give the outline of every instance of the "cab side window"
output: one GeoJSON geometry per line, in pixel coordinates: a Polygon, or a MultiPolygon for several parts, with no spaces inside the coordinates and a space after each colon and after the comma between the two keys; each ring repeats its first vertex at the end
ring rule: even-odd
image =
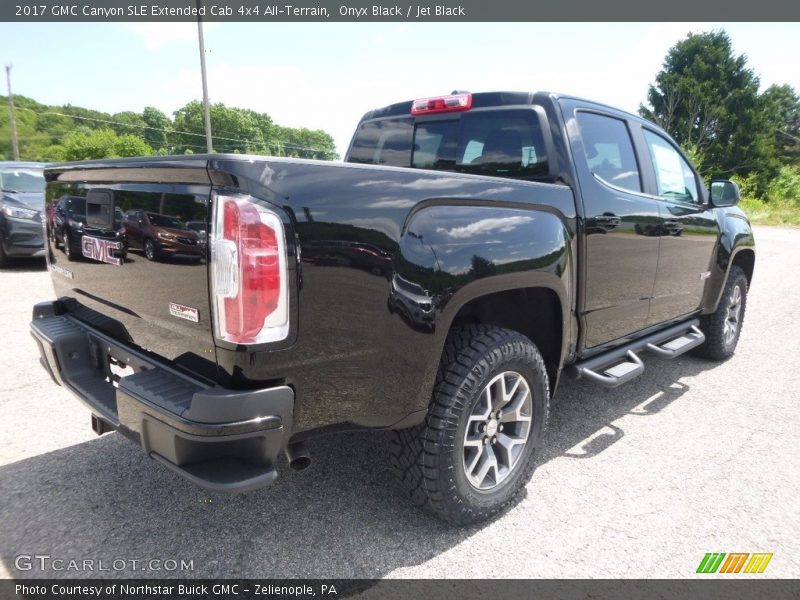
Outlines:
{"type": "Polygon", "coordinates": [[[625,122],[617,118],[583,111],[576,113],[586,160],[591,173],[597,178],[610,185],[635,192],[642,192],[640,175],[631,138],[625,122]]]}
{"type": "Polygon", "coordinates": [[[661,136],[644,128],[643,132],[656,175],[657,194],[663,198],[693,202],[699,202],[700,196],[694,172],[673,145],[661,136]]]}

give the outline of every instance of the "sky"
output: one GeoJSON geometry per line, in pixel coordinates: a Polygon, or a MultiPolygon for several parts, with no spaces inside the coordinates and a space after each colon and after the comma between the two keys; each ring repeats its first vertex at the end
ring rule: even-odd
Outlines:
{"type": "MultiPolygon", "coordinates": [[[[204,23],[210,101],[268,113],[278,125],[326,130],[334,136],[339,153],[343,156],[358,121],[367,110],[395,102],[463,90],[475,92],[497,90],[552,91],[581,96],[636,112],[670,47],[689,33],[723,28],[730,35],[736,54],[745,54],[763,87],[787,83],[800,92],[800,23],[229,23],[204,23]]],[[[12,91],[46,104],[72,104],[112,113],[154,106],[170,115],[189,101],[202,98],[196,23],[0,23],[0,61],[12,65],[12,91]]]]}

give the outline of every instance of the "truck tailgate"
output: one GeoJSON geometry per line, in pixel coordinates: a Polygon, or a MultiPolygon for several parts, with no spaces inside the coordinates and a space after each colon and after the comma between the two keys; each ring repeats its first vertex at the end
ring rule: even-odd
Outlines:
{"type": "Polygon", "coordinates": [[[71,313],[117,339],[132,343],[206,377],[216,377],[216,364],[209,311],[207,231],[211,184],[204,160],[143,160],[141,165],[127,161],[86,163],[50,167],[46,173],[48,259],[57,296],[66,300],[71,313]]]}

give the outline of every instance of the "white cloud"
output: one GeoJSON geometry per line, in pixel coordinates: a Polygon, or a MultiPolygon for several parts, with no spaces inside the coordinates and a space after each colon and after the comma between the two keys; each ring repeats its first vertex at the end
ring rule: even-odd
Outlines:
{"type": "MultiPolygon", "coordinates": [[[[198,42],[198,33],[197,24],[193,22],[143,22],[126,24],[127,30],[138,36],[147,50],[159,50],[174,43],[191,43],[197,46],[198,42]]],[[[216,27],[216,23],[203,22],[204,34],[216,27]]]]}
{"type": "MultiPolygon", "coordinates": [[[[216,63],[212,61],[207,66],[208,85],[210,102],[221,102],[227,105],[268,113],[275,123],[283,126],[325,130],[334,137],[340,154],[344,154],[357,124],[366,111],[381,104],[363,100],[378,97],[386,104],[405,96],[396,85],[384,85],[379,82],[362,82],[330,89],[321,87],[309,78],[308,72],[299,67],[275,65],[271,66],[238,65],[230,63],[216,63]]],[[[174,98],[177,106],[201,96],[201,81],[199,69],[185,70],[177,74],[161,93],[165,96],[174,98]]]]}
{"type": "Polygon", "coordinates": [[[372,208],[383,208],[398,209],[409,208],[415,205],[415,201],[404,199],[383,199],[368,204],[367,207],[372,208]]]}
{"type": "MultiPolygon", "coordinates": [[[[476,36],[485,25],[400,23],[357,28],[347,24],[330,24],[314,30],[328,44],[286,44],[289,34],[305,35],[310,25],[295,28],[281,23],[280,35],[267,36],[262,28],[223,24],[206,38],[210,101],[268,113],[278,125],[327,130],[333,137],[342,156],[360,119],[366,111],[398,101],[466,88],[474,92],[497,90],[547,90],[581,96],[635,112],[662,65],[667,50],[689,33],[725,28],[732,35],[735,51],[752,57],[751,66],[762,78],[762,84],[789,82],[798,87],[796,42],[775,24],[657,23],[617,24],[498,24],[487,31],[492,41],[502,34],[503,44],[489,44],[467,61],[409,60],[397,48],[426,48],[426,56],[443,56],[453,48],[453,41],[476,36]],[[542,50],[568,34],[582,41],[554,60],[546,60],[542,50]],[[767,37],[788,45],[785,53],[764,42],[767,37]],[[239,40],[247,41],[246,51],[235,52],[239,40]]],[[[142,62],[151,63],[149,97],[142,102],[155,105],[168,113],[201,96],[196,23],[132,23],[124,26],[141,40],[142,62]]],[[[203,23],[208,32],[216,23],[203,23]]]]}
{"type": "Polygon", "coordinates": [[[457,227],[449,229],[441,228],[437,228],[437,232],[442,233],[456,239],[467,238],[480,234],[484,234],[490,232],[495,232],[506,233],[512,231],[520,225],[533,221],[533,217],[527,216],[512,216],[514,217],[492,218],[483,219],[462,227],[457,227]]]}

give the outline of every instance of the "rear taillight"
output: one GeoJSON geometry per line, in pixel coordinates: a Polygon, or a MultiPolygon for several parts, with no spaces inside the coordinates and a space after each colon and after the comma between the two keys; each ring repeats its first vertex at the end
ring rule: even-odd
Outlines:
{"type": "Polygon", "coordinates": [[[214,204],[214,232],[211,247],[211,287],[215,317],[215,331],[217,339],[240,344],[249,344],[278,341],[287,337],[289,328],[287,273],[287,261],[283,225],[279,216],[250,197],[242,195],[228,196],[219,195],[214,204]]]}
{"type": "Polygon", "coordinates": [[[457,112],[470,110],[472,103],[472,96],[469,92],[445,96],[419,99],[412,102],[411,114],[416,115],[433,114],[447,112],[457,112]]]}

